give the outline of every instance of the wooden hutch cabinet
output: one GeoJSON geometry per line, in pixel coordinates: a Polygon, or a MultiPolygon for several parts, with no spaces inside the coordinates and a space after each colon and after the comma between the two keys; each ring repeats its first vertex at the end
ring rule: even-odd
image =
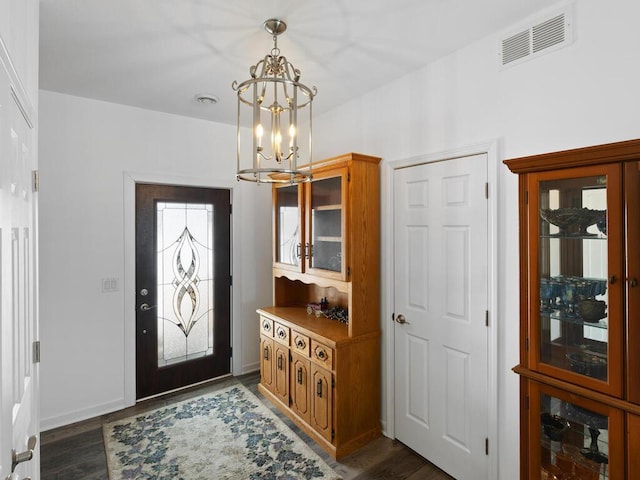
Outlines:
{"type": "Polygon", "coordinates": [[[504,163],[519,176],[520,255],[520,364],[513,369],[520,375],[521,397],[521,479],[568,480],[640,479],[640,267],[640,140],[627,141],[508,160],[504,163]]]}
{"type": "Polygon", "coordinates": [[[274,306],[258,309],[261,337],[261,379],[259,390],[329,453],[338,459],[381,435],[380,421],[379,228],[379,158],[352,153],[314,163],[312,182],[294,185],[273,184],[273,244],[274,306]]]}

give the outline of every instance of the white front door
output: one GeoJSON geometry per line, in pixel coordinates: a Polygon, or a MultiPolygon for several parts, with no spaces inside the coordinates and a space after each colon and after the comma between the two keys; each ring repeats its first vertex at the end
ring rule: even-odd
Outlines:
{"type": "Polygon", "coordinates": [[[488,430],[488,334],[486,324],[488,304],[488,204],[485,191],[487,179],[487,155],[482,154],[398,169],[394,175],[395,335],[395,418],[396,438],[454,477],[459,480],[481,480],[487,478],[488,468],[486,445],[488,430]]]}
{"type": "Polygon", "coordinates": [[[39,459],[37,442],[38,428],[38,366],[34,361],[34,342],[37,337],[37,249],[36,220],[37,216],[35,195],[32,189],[32,171],[36,169],[36,140],[35,129],[29,123],[12,91],[8,74],[0,61],[0,283],[1,287],[0,340],[0,480],[29,477],[34,480],[39,479],[39,459]],[[20,461],[12,475],[14,461],[20,461]]]}

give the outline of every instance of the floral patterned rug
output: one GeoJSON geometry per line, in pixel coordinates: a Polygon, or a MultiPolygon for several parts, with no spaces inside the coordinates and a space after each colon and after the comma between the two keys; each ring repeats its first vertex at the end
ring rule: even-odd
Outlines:
{"type": "Polygon", "coordinates": [[[314,452],[286,425],[241,384],[235,383],[216,392],[152,411],[145,414],[106,424],[103,427],[110,479],[183,480],[278,480],[317,479],[339,480],[339,478],[318,455],[314,452]]]}

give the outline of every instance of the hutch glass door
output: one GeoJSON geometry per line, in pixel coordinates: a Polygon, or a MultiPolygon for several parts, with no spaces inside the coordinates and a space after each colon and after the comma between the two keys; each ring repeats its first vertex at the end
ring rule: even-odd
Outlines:
{"type": "Polygon", "coordinates": [[[537,180],[537,211],[531,213],[538,218],[531,221],[538,224],[538,283],[537,288],[539,308],[538,332],[532,332],[539,357],[535,359],[541,371],[551,367],[547,372],[566,379],[579,375],[580,381],[591,382],[593,388],[610,393],[620,394],[622,380],[620,370],[622,360],[619,355],[621,344],[621,308],[619,278],[621,226],[617,218],[614,223],[608,214],[611,202],[620,202],[612,192],[620,191],[619,171],[603,168],[585,168],[578,171],[567,170],[537,180]]]}
{"type": "Polygon", "coordinates": [[[345,230],[343,204],[343,175],[324,178],[314,179],[309,185],[309,195],[308,199],[309,211],[309,238],[310,248],[308,260],[309,270],[315,270],[319,275],[323,272],[336,272],[337,276],[341,276],[345,265],[344,252],[344,242],[343,235],[345,230]]]}

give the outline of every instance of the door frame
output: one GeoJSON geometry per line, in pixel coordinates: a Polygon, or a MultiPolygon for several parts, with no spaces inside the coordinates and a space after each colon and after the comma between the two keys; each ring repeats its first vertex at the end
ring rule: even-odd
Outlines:
{"type": "MultiPolygon", "coordinates": [[[[235,204],[239,194],[237,182],[225,180],[149,173],[129,172],[123,173],[124,200],[124,284],[123,288],[124,296],[124,373],[124,400],[125,406],[136,405],[136,341],[135,337],[136,323],[136,308],[135,243],[135,183],[145,183],[207,188],[228,189],[231,195],[231,205],[235,204]]],[[[233,352],[230,375],[242,371],[242,331],[241,326],[237,326],[235,320],[235,312],[241,312],[240,296],[235,294],[234,284],[241,284],[241,259],[233,241],[234,236],[243,237],[240,229],[239,214],[232,214],[231,223],[231,274],[234,281],[231,287],[230,324],[231,332],[231,346],[233,352]]]]}
{"type": "Polygon", "coordinates": [[[381,325],[383,336],[383,366],[382,377],[383,399],[383,431],[389,438],[395,438],[395,392],[394,387],[395,349],[394,324],[392,318],[395,303],[393,275],[395,271],[393,226],[394,222],[394,176],[397,169],[480,154],[487,154],[487,180],[489,185],[488,214],[488,223],[487,227],[489,252],[488,265],[489,286],[488,369],[488,437],[489,441],[488,478],[498,478],[498,453],[499,449],[498,426],[498,330],[500,323],[498,299],[498,196],[498,140],[460,148],[385,162],[381,172],[382,176],[382,234],[381,239],[383,252],[387,252],[381,265],[381,319],[381,325]]]}

